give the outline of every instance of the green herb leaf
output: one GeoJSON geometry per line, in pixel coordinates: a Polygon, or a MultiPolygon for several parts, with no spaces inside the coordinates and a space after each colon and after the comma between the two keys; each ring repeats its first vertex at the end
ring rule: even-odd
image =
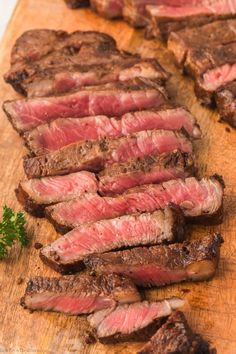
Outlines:
{"type": "Polygon", "coordinates": [[[16,240],[18,240],[23,248],[26,246],[28,242],[27,235],[25,229],[26,220],[23,212],[14,213],[13,210],[5,205],[3,208],[3,212],[2,221],[0,224],[0,259],[6,256],[9,248],[13,245],[16,240]]]}

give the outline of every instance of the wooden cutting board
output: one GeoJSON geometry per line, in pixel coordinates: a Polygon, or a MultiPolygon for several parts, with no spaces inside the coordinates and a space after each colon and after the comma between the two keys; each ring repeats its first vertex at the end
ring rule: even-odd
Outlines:
{"type": "MultiPolygon", "coordinates": [[[[121,21],[106,21],[88,10],[69,10],[64,4],[63,0],[20,0],[17,6],[0,47],[0,89],[1,101],[17,98],[17,94],[3,81],[2,76],[8,68],[10,51],[16,38],[27,30],[37,28],[62,29],[67,31],[84,30],[96,30],[108,33],[116,39],[120,48],[157,58],[165,68],[173,74],[168,85],[170,94],[180,104],[185,104],[197,118],[203,131],[203,139],[195,143],[200,176],[210,175],[216,172],[223,176],[226,184],[225,195],[225,220],[222,225],[213,227],[189,227],[190,237],[200,237],[219,230],[225,239],[222,250],[219,268],[214,279],[203,283],[186,283],[171,286],[158,290],[154,289],[146,292],[147,298],[155,300],[174,295],[184,297],[188,303],[186,314],[192,327],[218,348],[218,354],[236,354],[236,131],[218,122],[218,114],[200,106],[193,93],[193,85],[190,79],[182,77],[174,65],[172,56],[159,41],[145,41],[142,31],[136,31],[121,21]]],[[[22,251],[18,246],[11,250],[7,259],[0,261],[0,352],[7,353],[110,353],[128,354],[133,353],[142,346],[137,343],[106,346],[99,344],[88,346],[83,339],[87,326],[85,317],[69,317],[61,314],[36,312],[31,314],[20,307],[19,301],[24,292],[26,280],[33,275],[53,276],[57,274],[42,264],[38,257],[38,251],[33,247],[36,241],[45,245],[55,239],[57,235],[53,228],[46,220],[27,216],[30,246],[22,251]]],[[[15,199],[14,191],[20,179],[24,178],[21,158],[27,153],[21,141],[1,110],[0,115],[0,182],[1,204],[5,203],[16,210],[21,208],[15,199]]]]}

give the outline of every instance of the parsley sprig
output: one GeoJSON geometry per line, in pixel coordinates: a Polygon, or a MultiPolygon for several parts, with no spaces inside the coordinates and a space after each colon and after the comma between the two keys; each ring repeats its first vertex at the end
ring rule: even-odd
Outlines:
{"type": "Polygon", "coordinates": [[[27,245],[28,241],[27,235],[25,229],[26,220],[23,212],[14,213],[13,210],[5,205],[3,208],[3,212],[2,221],[0,224],[0,259],[6,256],[10,247],[14,244],[16,240],[20,242],[21,246],[24,247],[27,245]]]}

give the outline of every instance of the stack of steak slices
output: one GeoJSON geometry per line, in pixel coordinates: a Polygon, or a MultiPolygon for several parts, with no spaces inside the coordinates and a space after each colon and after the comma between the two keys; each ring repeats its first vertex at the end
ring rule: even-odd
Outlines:
{"type": "Polygon", "coordinates": [[[29,97],[5,102],[3,108],[13,126],[23,139],[30,152],[24,159],[24,168],[28,180],[22,181],[16,190],[16,196],[26,210],[36,216],[46,216],[59,232],[67,233],[40,250],[40,257],[45,263],[62,274],[78,272],[87,267],[93,273],[57,278],[31,278],[21,305],[32,310],[57,311],[70,314],[97,313],[88,320],[102,342],[135,339],[141,332],[145,339],[150,338],[170,314],[183,303],[180,299],[169,299],[159,303],[142,301],[135,286],[158,286],[188,280],[196,281],[208,279],[214,275],[217,267],[222,237],[218,234],[199,240],[182,243],[185,239],[185,219],[189,222],[218,223],[222,221],[223,180],[217,175],[200,179],[193,177],[196,171],[192,140],[201,138],[201,130],[195,119],[186,108],[174,105],[169,101],[165,86],[168,75],[155,59],[145,59],[118,50],[113,39],[107,35],[94,32],[75,32],[71,34],[60,31],[37,30],[24,33],[17,41],[12,51],[11,68],[4,78],[18,91],[29,97]],[[126,328],[110,327],[114,318],[125,315],[131,325],[126,328]],[[132,320],[134,311],[138,314],[139,325],[135,326],[132,320]],[[129,264],[130,272],[125,271],[125,263],[129,264]]]}

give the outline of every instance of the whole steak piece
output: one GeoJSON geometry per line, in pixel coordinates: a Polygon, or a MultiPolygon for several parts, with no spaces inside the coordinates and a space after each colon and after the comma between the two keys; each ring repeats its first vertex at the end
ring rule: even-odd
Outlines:
{"type": "Polygon", "coordinates": [[[99,341],[106,344],[127,341],[144,341],[150,338],[162,324],[165,319],[172,313],[172,311],[184,305],[184,301],[179,298],[172,298],[157,302],[147,302],[149,301],[138,302],[131,304],[122,305],[105,310],[99,311],[88,317],[88,321],[99,341]]]}
{"type": "Polygon", "coordinates": [[[150,340],[137,354],[191,354],[216,354],[216,350],[210,347],[208,343],[199,335],[193,332],[188,323],[183,313],[179,311],[174,311],[168,318],[167,320],[150,340]]]}
{"type": "Polygon", "coordinates": [[[94,277],[87,274],[85,274],[78,276],[68,276],[59,278],[37,277],[32,278],[28,281],[25,293],[21,301],[21,305],[25,308],[32,310],[54,311],[72,315],[88,314],[100,310],[112,307],[118,304],[130,303],[140,301],[140,296],[137,290],[131,281],[127,278],[113,274],[94,277]]]}
{"type": "Polygon", "coordinates": [[[223,240],[220,234],[214,234],[214,235],[195,240],[185,241],[181,244],[179,243],[166,246],[153,246],[149,248],[140,247],[129,250],[87,256],[84,260],[85,265],[99,274],[107,274],[112,273],[124,275],[129,277],[133,280],[135,284],[143,287],[160,286],[187,281],[201,281],[209,279],[213,277],[216,271],[218,264],[221,244],[223,240]]]}
{"type": "Polygon", "coordinates": [[[181,242],[185,237],[185,224],[183,215],[180,209],[175,206],[169,206],[163,211],[159,210],[152,213],[147,213],[128,215],[113,219],[107,220],[103,220],[85,225],[74,229],[62,237],[59,238],[51,244],[41,249],[40,256],[44,262],[56,270],[62,273],[67,273],[73,270],[79,270],[84,267],[83,260],[85,256],[95,253],[102,253],[108,251],[141,245],[152,245],[166,243],[181,242]]]}

